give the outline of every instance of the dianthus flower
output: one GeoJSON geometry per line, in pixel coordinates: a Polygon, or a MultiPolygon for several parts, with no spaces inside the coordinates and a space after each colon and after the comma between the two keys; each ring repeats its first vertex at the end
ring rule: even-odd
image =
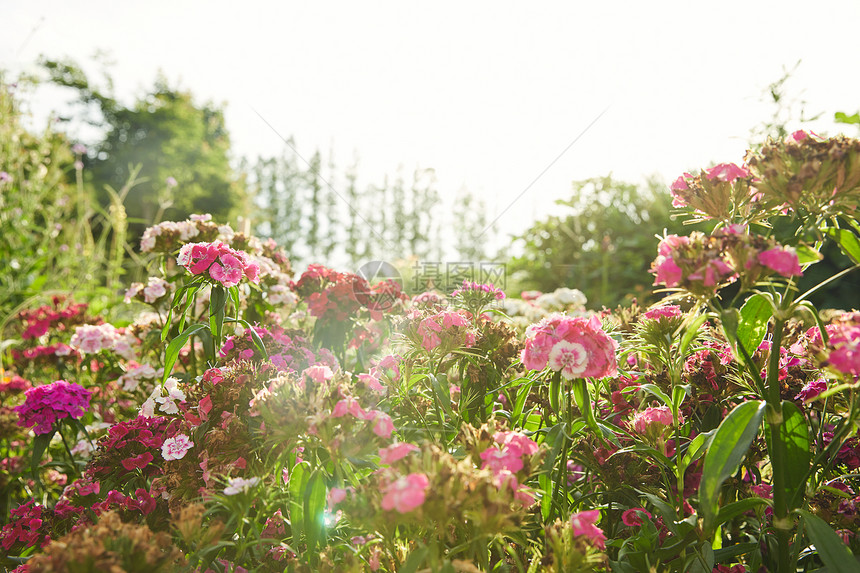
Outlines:
{"type": "Polygon", "coordinates": [[[397,443],[388,447],[379,449],[380,463],[388,465],[393,463],[403,458],[413,451],[419,451],[418,447],[409,443],[397,443]]]}
{"type": "Polygon", "coordinates": [[[680,307],[676,305],[664,305],[652,309],[644,313],[643,318],[651,320],[658,320],[662,318],[670,319],[680,317],[682,313],[680,307]]]}
{"type": "Polygon", "coordinates": [[[604,532],[595,525],[600,516],[600,510],[592,510],[575,513],[571,516],[571,524],[574,536],[584,536],[600,549],[605,549],[605,542],[606,538],[604,532]]]}
{"type": "Polygon", "coordinates": [[[622,522],[628,526],[640,526],[643,524],[642,517],[643,515],[650,519],[653,517],[648,511],[643,508],[632,508],[623,512],[622,517],[622,522]]]}
{"type": "MultiPolygon", "coordinates": [[[[673,424],[673,420],[672,413],[668,406],[662,406],[658,407],[649,407],[633,416],[633,427],[636,432],[644,435],[654,428],[660,430],[673,424]]],[[[683,418],[679,412],[679,424],[683,422],[683,418]]]]}
{"type": "Polygon", "coordinates": [[[758,262],[763,265],[785,277],[802,276],[802,270],[795,250],[790,247],[776,247],[763,252],[758,255],[758,262]]]}
{"type": "Polygon", "coordinates": [[[29,427],[35,426],[34,431],[37,435],[45,434],[52,431],[54,423],[65,418],[80,419],[89,407],[91,392],[76,383],[70,383],[63,380],[59,380],[50,384],[31,388],[25,392],[25,403],[14,408],[19,415],[18,426],[29,427]]]}
{"type": "Polygon", "coordinates": [[[828,344],[830,351],[828,361],[838,371],[855,376],[860,375],[860,313],[845,314],[842,321],[835,323],[832,329],[828,327],[830,336],[828,344]]]}
{"type": "Polygon", "coordinates": [[[247,479],[238,477],[228,479],[228,485],[224,488],[223,493],[226,495],[234,495],[248,491],[259,483],[260,478],[256,477],[249,478],[247,479]]]}
{"type": "Polygon", "coordinates": [[[186,454],[194,445],[194,444],[186,434],[178,434],[175,436],[165,440],[161,448],[162,457],[166,460],[173,460],[182,459],[186,454]]]}
{"type": "Polygon", "coordinates": [[[552,315],[527,328],[525,346],[521,358],[526,368],[533,370],[543,370],[548,364],[553,371],[561,371],[564,378],[587,377],[600,378],[613,375],[618,371],[615,356],[617,343],[604,332],[599,318],[595,315],[588,319],[581,317],[570,317],[562,315],[552,315]]]}
{"type": "Polygon", "coordinates": [[[429,480],[425,474],[419,473],[412,473],[407,476],[401,477],[387,485],[384,489],[381,505],[382,509],[386,511],[395,510],[401,514],[410,512],[423,504],[426,498],[426,490],[429,486],[429,480]]]}
{"type": "Polygon", "coordinates": [[[235,250],[220,241],[209,243],[190,243],[182,246],[176,261],[194,276],[206,274],[212,281],[220,284],[225,287],[236,286],[244,276],[254,283],[259,282],[259,266],[255,263],[249,261],[247,255],[243,252],[235,250]]]}

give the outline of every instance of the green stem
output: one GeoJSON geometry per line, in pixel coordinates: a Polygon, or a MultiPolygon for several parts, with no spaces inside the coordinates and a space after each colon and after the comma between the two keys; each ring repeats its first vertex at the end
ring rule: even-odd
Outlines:
{"type": "Polygon", "coordinates": [[[775,318],[772,343],[768,360],[766,389],[767,413],[770,435],[770,454],[773,477],[774,526],[776,530],[778,546],[778,572],[788,573],[790,559],[789,544],[792,525],[788,513],[788,503],[785,480],[785,448],[781,433],[783,421],[779,380],[779,366],[781,342],[786,321],[780,317],[775,318]]]}

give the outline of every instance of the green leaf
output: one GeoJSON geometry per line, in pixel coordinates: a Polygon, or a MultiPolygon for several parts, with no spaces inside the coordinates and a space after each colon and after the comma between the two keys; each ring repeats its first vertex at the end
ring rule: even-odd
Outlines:
{"type": "MultiPolygon", "coordinates": [[[[751,356],[762,342],[767,332],[768,322],[772,315],[773,311],[770,301],[759,293],[748,299],[740,309],[740,319],[736,334],[738,344],[743,346],[747,354],[751,356]]],[[[740,349],[738,355],[742,357],[740,349]]]]}
{"type": "Polygon", "coordinates": [[[715,528],[748,511],[763,505],[769,505],[765,499],[757,497],[751,497],[727,504],[719,509],[716,519],[715,528]]]}
{"type": "Polygon", "coordinates": [[[847,255],[855,264],[860,264],[860,243],[856,234],[847,229],[828,228],[825,233],[832,238],[839,246],[843,253],[847,255]]]}
{"type": "Polygon", "coordinates": [[[834,115],[834,120],[836,123],[849,124],[860,124],[860,113],[856,113],[850,116],[843,112],[836,112],[834,115]]]}
{"type": "Polygon", "coordinates": [[[657,386],[653,384],[640,384],[638,389],[644,390],[658,398],[663,404],[671,408],[672,402],[670,398],[662,389],[657,386]]]}
{"type": "Polygon", "coordinates": [[[590,428],[600,433],[591,404],[587,384],[584,379],[577,379],[572,382],[574,400],[590,428]]]}
{"type": "Polygon", "coordinates": [[[715,431],[714,429],[708,432],[698,434],[689,444],[681,461],[681,467],[686,468],[705,453],[710,444],[710,441],[715,431]]]}
{"type": "Polygon", "coordinates": [[[785,491],[789,504],[789,510],[800,506],[804,497],[806,482],[805,477],[809,469],[811,461],[809,430],[805,416],[793,402],[783,400],[782,407],[783,422],[780,426],[780,437],[783,443],[785,456],[784,461],[785,491]]]}
{"type": "Polygon", "coordinates": [[[325,475],[318,467],[313,473],[304,492],[303,517],[308,550],[313,551],[316,546],[324,544],[325,537],[324,516],[324,511],[326,504],[326,494],[325,475]]]}
{"type": "Polygon", "coordinates": [[[292,526],[292,545],[297,546],[301,543],[304,530],[305,521],[303,517],[304,511],[304,495],[310,478],[309,465],[304,462],[294,466],[290,472],[289,481],[290,505],[290,522],[292,526]]]}
{"type": "Polygon", "coordinates": [[[800,265],[805,265],[817,263],[823,258],[819,251],[806,245],[799,245],[795,247],[795,251],[798,257],[798,261],[800,265]]]}
{"type": "Polygon", "coordinates": [[[211,288],[210,299],[209,317],[210,325],[210,330],[216,340],[220,341],[223,327],[227,297],[227,292],[222,286],[214,286],[211,288]]]}
{"type": "Polygon", "coordinates": [[[429,552],[429,548],[424,544],[410,553],[408,558],[398,570],[401,573],[415,573],[424,562],[428,556],[429,552]]]}
{"type": "Polygon", "coordinates": [[[511,415],[511,419],[513,427],[519,427],[520,425],[519,421],[523,414],[526,401],[534,384],[534,380],[529,380],[517,387],[517,397],[511,415]]]}
{"type": "Polygon", "coordinates": [[[758,433],[766,403],[762,401],[749,401],[736,406],[720,425],[715,433],[704,459],[703,471],[699,491],[700,504],[704,519],[704,528],[707,534],[713,531],[718,510],[718,503],[722,485],[728,477],[735,473],[753,440],[758,433]]]}
{"type": "Polygon", "coordinates": [[[700,329],[709,316],[704,314],[699,316],[695,319],[687,326],[683,336],[682,336],[678,352],[681,358],[686,357],[686,351],[699,332],[700,329]]]}
{"type": "Polygon", "coordinates": [[[164,372],[162,380],[162,385],[167,380],[178,357],[180,351],[187,341],[189,337],[203,329],[207,328],[207,324],[196,324],[191,326],[170,342],[165,352],[164,372]]]}
{"type": "Polygon", "coordinates": [[[560,372],[554,373],[550,382],[549,391],[549,399],[551,408],[556,415],[560,414],[561,379],[560,372]]]}
{"type": "Polygon", "coordinates": [[[53,429],[49,433],[37,435],[34,440],[33,445],[33,449],[31,461],[31,471],[35,474],[44,455],[44,453],[48,447],[57,429],[53,429]]]}
{"type": "Polygon", "coordinates": [[[834,530],[823,520],[819,517],[806,511],[798,511],[803,516],[807,534],[809,538],[815,546],[816,551],[830,573],[860,573],[860,565],[848,547],[834,530]]]}

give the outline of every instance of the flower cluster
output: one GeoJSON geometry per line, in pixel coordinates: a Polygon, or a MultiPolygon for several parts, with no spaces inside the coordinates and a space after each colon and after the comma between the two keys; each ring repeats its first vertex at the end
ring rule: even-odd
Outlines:
{"type": "Polygon", "coordinates": [[[192,215],[190,219],[181,222],[167,221],[148,228],[144,232],[141,239],[140,248],[141,252],[160,252],[165,253],[175,251],[182,243],[186,243],[192,239],[196,239],[204,241],[212,241],[220,236],[226,238],[233,235],[232,229],[228,226],[219,226],[211,221],[211,215],[192,215]]]}
{"type": "Polygon", "coordinates": [[[698,175],[686,173],[676,179],[670,187],[674,207],[688,207],[695,211],[701,218],[714,218],[724,221],[730,221],[733,215],[740,209],[748,211],[756,196],[750,186],[750,174],[747,168],[730,163],[722,163],[703,171],[698,175]]]}
{"type": "Polygon", "coordinates": [[[746,288],[767,275],[776,273],[784,277],[798,276],[802,274],[798,256],[793,248],[777,244],[772,240],[760,236],[747,234],[745,226],[731,225],[708,235],[696,231],[687,236],[669,235],[663,238],[658,247],[658,256],[652,264],[651,271],[655,276],[655,285],[664,285],[671,288],[680,287],[703,296],[711,296],[717,289],[742,277],[746,288]]]}
{"type": "Polygon", "coordinates": [[[521,358],[525,367],[532,370],[541,370],[549,366],[552,371],[560,371],[562,376],[567,379],[590,377],[600,378],[613,375],[618,371],[615,354],[617,343],[604,332],[600,320],[596,315],[588,319],[581,317],[570,317],[563,315],[552,315],[527,328],[526,341],[521,358]]]}
{"type": "Polygon", "coordinates": [[[43,336],[51,329],[59,331],[64,331],[74,326],[81,324],[87,320],[85,315],[88,305],[84,303],[71,303],[64,307],[65,298],[55,296],[52,300],[52,306],[44,305],[35,309],[22,311],[17,314],[16,319],[24,328],[20,335],[22,339],[26,340],[43,336]]]}
{"type": "Polygon", "coordinates": [[[35,426],[34,431],[37,435],[51,432],[56,422],[65,418],[78,419],[84,415],[89,408],[92,393],[76,383],[70,383],[63,380],[59,380],[49,384],[31,388],[25,392],[25,403],[15,408],[19,416],[19,425],[23,427],[30,427],[35,426]]]}
{"type": "Polygon", "coordinates": [[[843,314],[833,325],[828,341],[829,355],[828,360],[831,366],[840,372],[856,377],[860,375],[860,312],[843,314]]]}
{"type": "Polygon", "coordinates": [[[761,194],[763,206],[778,209],[787,207],[796,212],[818,215],[823,219],[843,210],[854,211],[860,194],[860,140],[839,136],[831,138],[822,138],[810,133],[798,131],[782,141],[768,141],[760,150],[748,152],[746,160],[752,174],[756,179],[754,184],[757,192],[761,194]]]}
{"type": "Polygon", "coordinates": [[[171,284],[162,278],[156,277],[149,277],[146,285],[138,282],[132,283],[126,292],[123,300],[128,303],[133,299],[137,299],[149,304],[154,304],[168,295],[171,290],[171,284]]]}
{"type": "Polygon", "coordinates": [[[120,422],[110,427],[107,433],[99,442],[99,446],[87,468],[86,475],[95,481],[100,480],[103,485],[114,486],[119,485],[124,480],[126,475],[137,470],[148,476],[157,475],[160,471],[157,465],[152,463],[155,459],[153,452],[160,451],[165,442],[167,429],[170,421],[164,417],[151,418],[140,416],[130,421],[120,422]]]}
{"type": "Polygon", "coordinates": [[[259,266],[250,260],[247,254],[233,249],[219,241],[208,243],[188,243],[181,248],[177,260],[178,264],[184,267],[194,276],[204,275],[212,281],[225,287],[237,286],[243,277],[254,283],[259,282],[259,266]]]}
{"type": "Polygon", "coordinates": [[[446,350],[459,347],[470,347],[475,344],[476,333],[469,319],[461,312],[444,310],[421,319],[416,331],[421,340],[421,345],[428,353],[441,346],[446,350]]]}
{"type": "Polygon", "coordinates": [[[135,342],[132,336],[123,330],[119,329],[108,323],[78,326],[69,343],[72,348],[84,354],[95,354],[105,350],[114,352],[120,356],[129,360],[135,356],[133,346],[135,342]]]}

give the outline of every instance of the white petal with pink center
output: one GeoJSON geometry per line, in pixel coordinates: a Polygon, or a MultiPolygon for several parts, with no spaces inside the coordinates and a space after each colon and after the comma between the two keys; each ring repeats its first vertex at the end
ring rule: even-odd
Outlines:
{"type": "Polygon", "coordinates": [[[554,371],[561,371],[562,376],[566,379],[572,379],[577,377],[585,371],[588,361],[588,355],[584,345],[577,343],[562,340],[555,344],[550,352],[548,362],[549,367],[554,371]]]}

